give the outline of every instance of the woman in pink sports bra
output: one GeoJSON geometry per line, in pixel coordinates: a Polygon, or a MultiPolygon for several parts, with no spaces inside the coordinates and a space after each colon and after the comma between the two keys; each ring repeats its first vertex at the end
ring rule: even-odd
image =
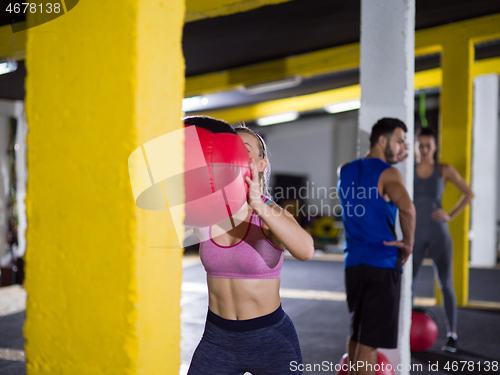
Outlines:
{"type": "MultiPolygon", "coordinates": [[[[279,292],[283,252],[285,248],[296,258],[303,261],[310,259],[314,252],[313,240],[291,215],[266,197],[269,178],[270,165],[267,159],[267,149],[263,139],[247,127],[241,126],[234,129],[247,148],[251,161],[252,179],[247,178],[249,189],[247,205],[241,211],[240,224],[228,231],[216,225],[195,231],[200,238],[200,257],[206,270],[209,293],[209,308],[204,334],[193,356],[188,375],[224,375],[242,375],[246,372],[256,375],[302,374],[300,371],[290,371],[302,363],[300,349],[294,326],[287,314],[282,310],[279,292]]],[[[221,121],[204,117],[205,121],[221,121]]]]}

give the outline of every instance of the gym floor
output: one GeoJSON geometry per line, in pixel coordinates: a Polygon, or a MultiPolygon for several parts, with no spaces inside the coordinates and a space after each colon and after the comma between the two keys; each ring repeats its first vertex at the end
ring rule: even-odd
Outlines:
{"type": "MultiPolygon", "coordinates": [[[[349,319],[345,299],[341,255],[327,254],[304,263],[287,257],[283,266],[281,287],[282,305],[295,324],[302,350],[304,364],[309,364],[311,368],[316,364],[317,371],[304,371],[305,375],[333,373],[319,367],[324,362],[337,364],[344,353],[349,326],[349,319]]],[[[416,292],[419,303],[430,305],[425,307],[435,318],[439,331],[437,341],[428,351],[412,354],[413,374],[429,374],[436,375],[450,373],[491,374],[497,371],[485,371],[488,363],[500,360],[500,269],[470,269],[470,300],[481,301],[476,308],[459,308],[458,313],[458,352],[453,354],[440,351],[446,340],[446,333],[441,307],[432,305],[434,288],[432,266],[423,266],[416,292]],[[462,369],[463,361],[474,362],[474,370],[462,369]],[[459,365],[457,371],[444,369],[447,363],[450,367],[454,364],[459,365]]],[[[205,272],[196,254],[184,256],[184,269],[182,289],[182,328],[181,351],[182,361],[180,375],[186,374],[191,357],[202,334],[208,305],[205,272]]],[[[18,375],[26,373],[23,345],[22,327],[25,319],[24,305],[25,293],[21,286],[0,288],[0,375],[18,375]]]]}

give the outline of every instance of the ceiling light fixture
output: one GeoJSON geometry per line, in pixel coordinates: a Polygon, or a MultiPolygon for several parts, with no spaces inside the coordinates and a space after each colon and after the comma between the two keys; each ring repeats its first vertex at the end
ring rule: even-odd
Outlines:
{"type": "Polygon", "coordinates": [[[187,112],[201,110],[203,106],[207,105],[209,101],[207,97],[199,96],[195,96],[197,97],[184,98],[182,101],[182,111],[187,112]]]}
{"type": "Polygon", "coordinates": [[[16,71],[18,66],[16,61],[12,59],[8,59],[6,60],[0,61],[0,75],[16,71]]]}
{"type": "Polygon", "coordinates": [[[296,120],[299,116],[299,113],[296,111],[292,111],[288,112],[285,112],[260,118],[256,120],[256,123],[260,126],[264,126],[276,124],[281,123],[288,122],[296,120]]]}
{"type": "Polygon", "coordinates": [[[285,89],[295,87],[301,84],[303,78],[299,75],[294,75],[281,80],[252,85],[244,86],[240,87],[240,91],[247,94],[252,95],[276,91],[285,89]]]}
{"type": "Polygon", "coordinates": [[[351,100],[343,101],[329,104],[324,106],[325,111],[333,114],[347,111],[359,109],[361,104],[359,99],[353,99],[351,100]]]}

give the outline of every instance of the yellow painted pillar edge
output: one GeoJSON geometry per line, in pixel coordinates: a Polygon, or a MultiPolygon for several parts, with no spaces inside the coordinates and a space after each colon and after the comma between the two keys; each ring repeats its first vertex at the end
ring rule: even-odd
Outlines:
{"type": "Polygon", "coordinates": [[[265,62],[228,70],[189,77],[186,80],[186,89],[185,96],[204,95],[210,93],[237,89],[243,85],[248,85],[277,80],[296,75],[300,75],[305,78],[321,74],[344,70],[355,69],[359,66],[359,43],[354,43],[333,48],[316,51],[305,54],[265,62]]]}
{"type": "Polygon", "coordinates": [[[202,0],[187,0],[186,4],[187,8],[185,18],[185,22],[191,22],[203,19],[229,15],[254,9],[268,5],[275,5],[277,4],[292,1],[290,0],[214,0],[210,1],[202,0]]]}
{"type": "Polygon", "coordinates": [[[360,97],[360,85],[356,85],[298,97],[294,97],[265,102],[247,106],[234,107],[228,109],[188,113],[192,115],[202,114],[223,119],[230,123],[235,123],[239,121],[252,121],[258,118],[270,115],[294,110],[299,111],[303,111],[320,108],[324,105],[334,102],[358,98],[360,97]]]}
{"type": "Polygon", "coordinates": [[[478,61],[473,65],[472,70],[472,76],[475,77],[482,74],[490,74],[495,73],[500,74],[500,57],[496,57],[494,58],[486,59],[478,61]]]}
{"type": "MultiPolygon", "coordinates": [[[[452,164],[470,185],[471,179],[472,151],[472,101],[473,83],[472,68],[474,64],[474,42],[466,35],[460,33],[450,36],[443,46],[442,66],[443,70],[443,81],[441,101],[440,162],[452,164]]],[[[469,289],[469,241],[468,236],[470,224],[470,210],[468,206],[459,216],[449,223],[449,227],[453,242],[453,265],[454,283],[458,307],[467,305],[469,289]]],[[[455,187],[450,185],[447,188],[443,198],[443,206],[445,210],[450,210],[460,198],[461,194],[455,187]]],[[[436,293],[438,304],[442,300],[436,286],[436,293]]]]}

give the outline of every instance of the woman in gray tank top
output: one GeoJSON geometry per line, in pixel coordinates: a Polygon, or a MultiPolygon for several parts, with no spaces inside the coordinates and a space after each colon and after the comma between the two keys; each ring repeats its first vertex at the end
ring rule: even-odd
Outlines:
{"type": "Polygon", "coordinates": [[[423,128],[418,136],[420,159],[415,166],[414,183],[414,201],[417,214],[415,237],[415,242],[413,250],[413,291],[415,291],[415,283],[424,257],[428,248],[428,256],[433,260],[435,272],[438,276],[443,297],[443,307],[448,333],[447,344],[441,349],[450,352],[456,352],[457,336],[456,330],[457,318],[456,300],[453,282],[453,269],[452,265],[453,253],[452,240],[448,228],[447,222],[452,220],[461,213],[473,198],[474,194],[470,187],[458,172],[449,164],[439,164],[435,161],[436,139],[434,132],[429,128],[423,128]],[[461,198],[450,212],[443,210],[441,202],[445,185],[448,181],[452,182],[463,194],[461,198]]]}

